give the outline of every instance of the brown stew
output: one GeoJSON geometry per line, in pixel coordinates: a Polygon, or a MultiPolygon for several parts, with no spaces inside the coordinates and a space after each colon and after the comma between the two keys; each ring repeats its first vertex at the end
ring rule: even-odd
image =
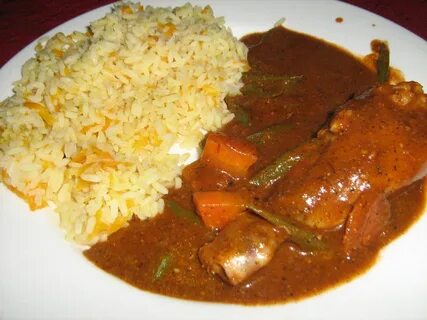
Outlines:
{"type": "MultiPolygon", "coordinates": [[[[129,226],[118,231],[109,237],[107,241],[95,245],[84,253],[86,257],[104,270],[143,290],[186,299],[247,304],[261,304],[291,301],[312,295],[347,281],[364,272],[375,262],[380,248],[406,230],[422,212],[424,195],[423,184],[422,179],[388,195],[391,214],[378,237],[349,254],[342,247],[344,225],[317,232],[319,236],[328,246],[328,252],[315,253],[302,250],[291,241],[281,242],[271,261],[259,270],[234,286],[222,280],[217,275],[207,272],[200,262],[199,249],[216,238],[218,232],[190,219],[178,216],[167,207],[164,213],[149,221],[132,220],[129,226]]],[[[227,99],[228,107],[236,113],[236,118],[222,130],[225,135],[245,139],[251,135],[257,148],[258,160],[250,169],[251,176],[272,162],[285,152],[315,137],[320,128],[324,128],[334,111],[349,100],[360,95],[375,85],[378,76],[358,59],[338,47],[309,36],[278,27],[264,33],[248,35],[242,39],[249,46],[249,60],[252,72],[259,74],[290,75],[297,77],[298,85],[282,87],[276,83],[260,88],[245,86],[244,95],[227,99]],[[260,135],[255,134],[266,128],[276,128],[260,135]]],[[[247,179],[233,179],[228,175],[204,165],[198,161],[184,170],[184,186],[178,190],[171,190],[167,198],[175,201],[182,207],[195,212],[192,196],[194,191],[226,190],[231,192],[243,189],[254,199],[270,208],[275,208],[274,195],[284,191],[279,181],[272,186],[257,188],[249,186],[247,179]]]]}

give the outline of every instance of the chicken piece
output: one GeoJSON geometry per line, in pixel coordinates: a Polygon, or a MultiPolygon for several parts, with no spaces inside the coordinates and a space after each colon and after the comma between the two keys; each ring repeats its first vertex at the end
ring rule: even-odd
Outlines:
{"type": "Polygon", "coordinates": [[[266,221],[249,214],[245,214],[240,217],[225,227],[218,235],[213,242],[207,244],[200,249],[199,254],[199,258],[202,264],[210,273],[218,275],[225,281],[233,285],[237,285],[270,262],[280,244],[285,240],[285,233],[281,230],[277,229],[266,221]]]}
{"type": "Polygon", "coordinates": [[[317,146],[307,157],[311,161],[301,161],[290,170],[285,179],[281,180],[278,191],[271,200],[271,205],[276,211],[289,216],[311,227],[322,229],[332,229],[345,225],[344,247],[347,253],[363,245],[367,245],[379,235],[388,219],[390,212],[387,195],[423,177],[427,172],[427,109],[426,98],[420,85],[414,82],[403,82],[394,86],[387,84],[379,86],[362,96],[350,101],[337,112],[328,128],[320,131],[317,138],[307,143],[317,146]]]}

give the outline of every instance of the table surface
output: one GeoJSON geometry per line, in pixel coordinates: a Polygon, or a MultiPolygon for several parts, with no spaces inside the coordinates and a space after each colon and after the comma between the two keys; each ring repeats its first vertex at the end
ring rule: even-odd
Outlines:
{"type": "MultiPolygon", "coordinates": [[[[4,64],[14,55],[36,38],[53,28],[70,19],[83,13],[114,1],[110,0],[0,0],[0,41],[1,45],[0,56],[0,67],[4,64]]],[[[427,40],[427,0],[346,0],[346,2],[353,4],[378,14],[408,29],[423,38],[427,40]]]]}

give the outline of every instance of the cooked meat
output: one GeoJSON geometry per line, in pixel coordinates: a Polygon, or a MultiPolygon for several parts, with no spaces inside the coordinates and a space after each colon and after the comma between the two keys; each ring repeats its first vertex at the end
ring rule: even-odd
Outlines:
{"type": "Polygon", "coordinates": [[[363,96],[350,101],[334,116],[328,129],[320,131],[317,138],[309,143],[318,145],[316,152],[309,155],[307,161],[302,161],[294,167],[282,181],[278,192],[271,203],[278,211],[315,228],[326,229],[336,228],[347,222],[344,240],[345,247],[348,252],[362,244],[366,244],[380,232],[389,215],[389,207],[386,197],[391,193],[426,175],[427,165],[427,109],[426,98],[420,85],[414,82],[404,82],[395,86],[387,85],[379,86],[363,96]]]}
{"type": "Polygon", "coordinates": [[[244,214],[239,218],[232,222],[224,229],[220,232],[213,242],[207,244],[200,249],[199,254],[200,261],[203,265],[210,273],[219,275],[222,279],[233,285],[239,284],[264,266],[270,262],[280,244],[284,239],[285,235],[282,231],[275,228],[267,222],[249,214],[244,214]]]}

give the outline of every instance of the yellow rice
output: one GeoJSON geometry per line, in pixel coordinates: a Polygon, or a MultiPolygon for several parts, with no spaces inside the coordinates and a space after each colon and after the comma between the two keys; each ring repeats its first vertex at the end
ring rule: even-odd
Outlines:
{"type": "Polygon", "coordinates": [[[147,7],[132,3],[121,3],[104,17],[91,23],[86,33],[74,32],[68,35],[59,33],[37,46],[35,56],[26,62],[22,69],[22,79],[14,83],[14,95],[0,103],[0,180],[13,191],[27,201],[33,210],[49,205],[57,211],[68,239],[87,244],[95,243],[126,224],[133,214],[144,220],[162,211],[164,206],[162,198],[169,187],[181,187],[180,172],[187,156],[169,153],[173,145],[178,144],[185,148],[195,148],[202,137],[202,131],[214,131],[232,119],[234,115],[228,111],[224,101],[226,94],[237,94],[241,86],[241,73],[247,69],[247,49],[244,44],[234,38],[222,19],[214,17],[210,7],[202,8],[188,4],[174,9],[147,7]]]}

